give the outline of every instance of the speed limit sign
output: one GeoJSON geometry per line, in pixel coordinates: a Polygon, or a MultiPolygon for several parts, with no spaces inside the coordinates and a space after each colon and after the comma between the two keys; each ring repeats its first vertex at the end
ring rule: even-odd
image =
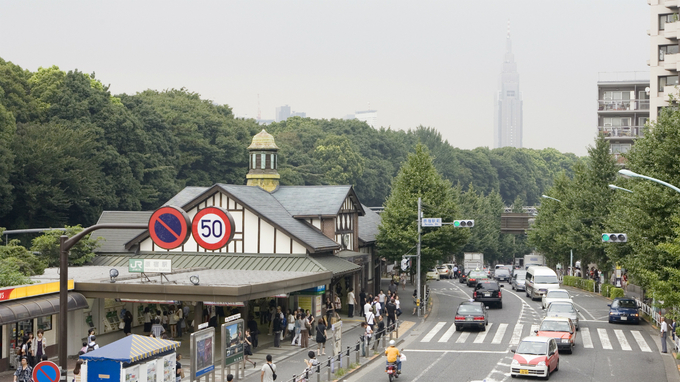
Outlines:
{"type": "Polygon", "coordinates": [[[203,248],[207,250],[216,250],[226,246],[230,242],[234,235],[235,227],[233,217],[225,210],[218,207],[208,207],[199,211],[192,220],[192,234],[195,241],[203,248]]]}

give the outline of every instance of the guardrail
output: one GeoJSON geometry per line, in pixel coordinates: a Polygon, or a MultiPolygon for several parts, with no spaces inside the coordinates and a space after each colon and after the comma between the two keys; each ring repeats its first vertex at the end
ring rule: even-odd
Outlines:
{"type": "Polygon", "coordinates": [[[299,375],[295,375],[282,382],[314,382],[331,381],[341,378],[341,375],[335,375],[341,369],[349,371],[351,365],[361,366],[363,358],[371,357],[370,350],[384,350],[389,340],[398,338],[399,321],[378,332],[374,332],[371,339],[362,334],[363,340],[359,340],[352,346],[347,346],[345,350],[338,354],[325,360],[318,359],[318,364],[314,367],[305,368],[299,375]]]}
{"type": "Polygon", "coordinates": [[[646,304],[641,300],[637,298],[635,298],[636,301],[641,310],[646,314],[651,317],[658,327],[659,325],[660,327],[660,322],[661,314],[656,311],[653,307],[646,304]]]}

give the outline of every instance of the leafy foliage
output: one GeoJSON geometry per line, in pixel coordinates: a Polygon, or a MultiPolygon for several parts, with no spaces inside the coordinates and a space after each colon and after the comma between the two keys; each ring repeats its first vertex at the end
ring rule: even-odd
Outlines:
{"type": "MultiPolygon", "coordinates": [[[[0,246],[0,287],[18,285],[31,284],[30,276],[43,274],[46,267],[46,262],[44,262],[24,247],[20,245],[18,240],[12,240],[5,246],[0,246]]],[[[1,234],[4,229],[0,229],[1,234]]]]}
{"type": "MultiPolygon", "coordinates": [[[[67,226],[65,232],[60,230],[53,230],[47,231],[42,235],[33,239],[31,250],[40,253],[40,258],[44,260],[51,267],[59,266],[60,262],[60,236],[64,235],[71,237],[83,230],[82,226],[67,226]]],[[[88,234],[74,245],[69,252],[69,265],[77,266],[85,264],[94,258],[94,252],[99,246],[98,240],[92,240],[88,234]]]]}

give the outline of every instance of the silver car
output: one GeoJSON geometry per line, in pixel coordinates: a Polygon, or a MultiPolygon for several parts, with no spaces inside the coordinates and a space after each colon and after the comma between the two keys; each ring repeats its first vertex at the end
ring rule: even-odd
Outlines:
{"type": "Polygon", "coordinates": [[[580,327],[579,324],[579,310],[574,307],[573,303],[560,301],[556,301],[549,304],[546,310],[546,317],[561,317],[570,318],[578,331],[580,327]]]}
{"type": "Polygon", "coordinates": [[[525,291],[525,279],[526,271],[524,270],[515,270],[510,282],[512,289],[515,290],[521,291],[525,291]]]}

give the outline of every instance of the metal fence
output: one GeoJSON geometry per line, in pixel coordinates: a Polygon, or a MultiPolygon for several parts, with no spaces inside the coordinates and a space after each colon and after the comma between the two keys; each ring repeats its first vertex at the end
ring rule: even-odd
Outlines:
{"type": "Polygon", "coordinates": [[[398,338],[399,325],[399,321],[382,330],[374,333],[370,339],[363,335],[361,336],[363,340],[357,340],[354,346],[347,346],[345,350],[338,354],[325,360],[318,359],[318,364],[314,367],[305,368],[299,375],[294,375],[290,378],[281,382],[313,382],[332,381],[342,377],[336,374],[341,368],[347,373],[350,369],[350,365],[361,365],[363,361],[372,356],[372,351],[382,351],[387,347],[390,340],[398,338]]]}
{"type": "Polygon", "coordinates": [[[638,305],[642,311],[643,312],[652,318],[655,323],[659,326],[660,326],[660,322],[661,314],[653,307],[649,305],[648,305],[641,300],[637,298],[635,298],[636,301],[638,305]]]}

